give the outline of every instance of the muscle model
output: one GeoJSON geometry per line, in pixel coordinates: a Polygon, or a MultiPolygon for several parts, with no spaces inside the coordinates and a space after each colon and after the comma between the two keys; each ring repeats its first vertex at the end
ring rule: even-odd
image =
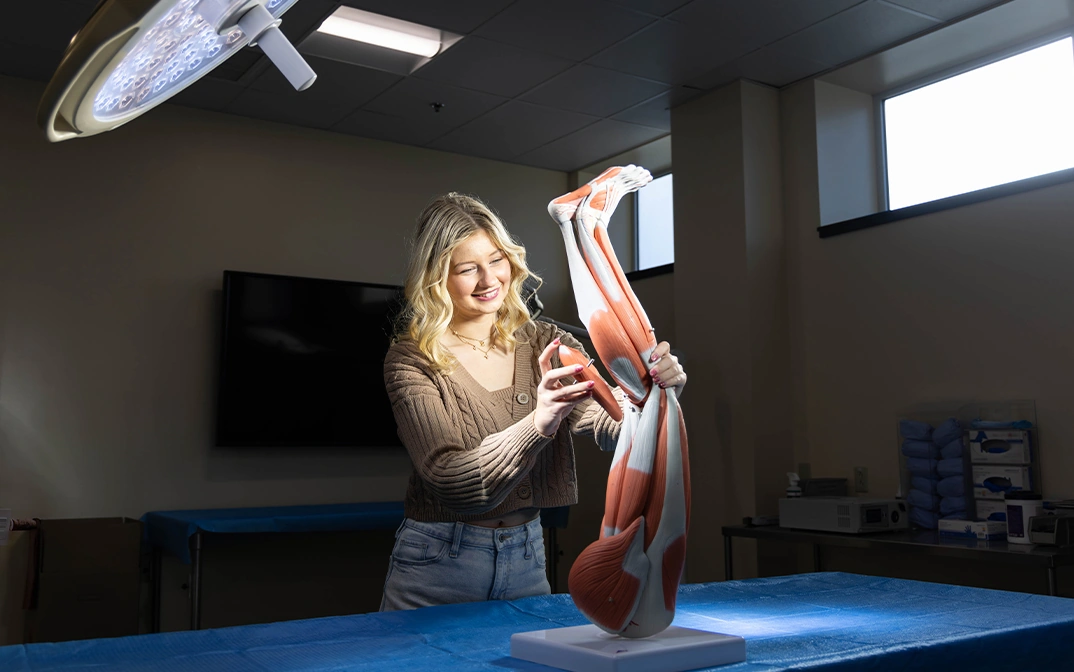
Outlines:
{"type": "MultiPolygon", "coordinates": [[[[560,225],[580,319],[586,327],[598,355],[625,396],[625,409],[620,409],[606,383],[588,366],[579,377],[597,380],[593,397],[615,418],[624,418],[609,474],[605,512],[599,538],[580,554],[570,571],[568,587],[575,604],[593,623],[606,631],[628,637],[646,637],[667,629],[674,616],[676,594],[684,565],[690,506],[689,469],[685,425],[674,389],[655,386],[648,372],[648,361],[657,344],[651,324],[628,283],[611,246],[606,227],[621,197],[648,184],[653,179],[646,169],[632,165],[610,168],[586,185],[549,203],[548,211],[560,225]]],[[[564,364],[589,364],[578,352],[561,345],[559,355],[564,364]]]]}

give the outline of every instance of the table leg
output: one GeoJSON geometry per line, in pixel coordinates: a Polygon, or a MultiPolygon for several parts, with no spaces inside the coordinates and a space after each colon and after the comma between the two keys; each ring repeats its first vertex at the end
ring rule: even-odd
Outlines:
{"type": "Polygon", "coordinates": [[[1057,588],[1056,573],[1056,569],[1054,565],[1050,565],[1048,568],[1048,573],[1049,595],[1054,596],[1058,596],[1057,588]]]}
{"type": "Polygon", "coordinates": [[[151,612],[151,633],[160,633],[161,607],[162,565],[162,549],[158,546],[154,546],[152,551],[151,572],[152,589],[151,612]]]}
{"type": "Polygon", "coordinates": [[[733,580],[732,553],[732,540],[730,535],[724,535],[725,567],[725,580],[733,580]]]}
{"type": "Polygon", "coordinates": [[[192,568],[192,574],[190,583],[191,595],[190,613],[191,625],[191,630],[200,630],[200,615],[201,561],[201,556],[202,536],[200,530],[192,536],[192,550],[191,554],[192,568]]]}

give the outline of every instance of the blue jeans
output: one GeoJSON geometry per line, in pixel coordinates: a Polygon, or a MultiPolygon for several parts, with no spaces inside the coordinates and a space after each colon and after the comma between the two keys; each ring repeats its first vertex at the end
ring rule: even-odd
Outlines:
{"type": "Polygon", "coordinates": [[[428,523],[405,519],[397,532],[384,589],[380,611],[402,610],[444,604],[492,600],[508,600],[551,593],[545,570],[546,560],[540,517],[516,527],[489,528],[461,523],[428,523]]]}

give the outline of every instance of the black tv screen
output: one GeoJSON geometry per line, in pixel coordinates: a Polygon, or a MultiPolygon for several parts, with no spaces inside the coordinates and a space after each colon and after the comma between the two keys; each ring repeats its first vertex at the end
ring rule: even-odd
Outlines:
{"type": "Polygon", "coordinates": [[[216,446],[400,446],[383,379],[383,361],[390,343],[393,321],[401,304],[402,288],[388,285],[229,271],[223,273],[223,336],[220,361],[216,432],[216,446]]]}

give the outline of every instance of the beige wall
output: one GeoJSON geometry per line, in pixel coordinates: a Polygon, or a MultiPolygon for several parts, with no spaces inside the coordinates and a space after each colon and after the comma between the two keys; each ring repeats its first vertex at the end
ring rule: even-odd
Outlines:
{"type": "Polygon", "coordinates": [[[815,177],[816,147],[807,137],[813,101],[812,82],[782,91],[788,239],[796,412],[796,446],[806,447],[814,476],[851,477],[854,465],[869,467],[871,495],[893,496],[897,486],[896,416],[901,409],[927,403],[1036,399],[1044,495],[1049,498],[1073,495],[1074,455],[1067,447],[1074,438],[1074,391],[1068,377],[1074,366],[1074,306],[1069,297],[1074,289],[1074,184],[1068,183],[926,215],[823,240],[815,232],[819,223],[815,177]]]}
{"type": "MultiPolygon", "coordinates": [[[[561,238],[543,206],[566,189],[566,174],[171,106],[163,107],[121,129],[96,137],[49,145],[33,123],[41,85],[0,76],[0,503],[18,517],[140,516],[150,510],[401,499],[410,469],[402,449],[218,449],[211,446],[218,297],[223,269],[230,269],[399,284],[407,237],[423,204],[447,189],[476,193],[487,200],[528,248],[531,264],[547,281],[541,295],[550,316],[566,315],[572,305],[561,238]]],[[[17,640],[20,596],[7,591],[0,607],[0,644],[17,640]]]]}
{"type": "MultiPolygon", "coordinates": [[[[689,375],[694,383],[682,400],[690,436],[690,462],[693,487],[691,533],[687,564],[688,581],[723,579],[723,549],[718,532],[721,526],[740,522],[744,516],[773,513],[785,463],[791,459],[789,390],[786,376],[789,349],[781,199],[780,142],[778,91],[741,80],[672,110],[672,139],[675,161],[675,318],[678,343],[689,355],[689,375]]],[[[735,561],[749,575],[757,559],[748,545],[739,545],[741,555],[735,561]]]]}

